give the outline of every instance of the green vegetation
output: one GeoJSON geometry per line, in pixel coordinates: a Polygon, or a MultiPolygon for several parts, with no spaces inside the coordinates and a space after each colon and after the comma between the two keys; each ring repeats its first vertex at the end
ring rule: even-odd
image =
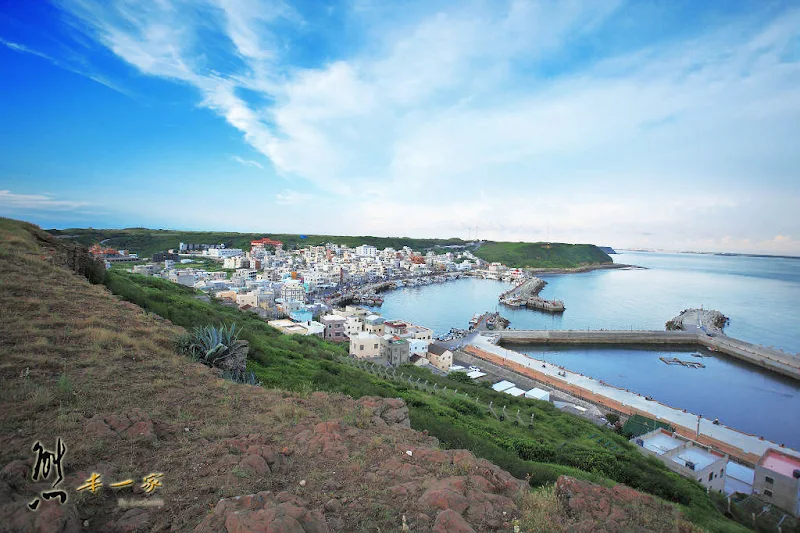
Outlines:
{"type": "Polygon", "coordinates": [[[209,326],[196,326],[192,332],[179,337],[176,341],[178,351],[189,357],[210,367],[222,368],[224,362],[234,355],[238,339],[236,324],[232,323],[230,327],[223,325],[219,327],[209,326]]]}
{"type": "Polygon", "coordinates": [[[614,262],[610,257],[596,246],[588,244],[534,243],[487,242],[482,244],[475,254],[485,260],[491,262],[500,262],[510,267],[553,268],[577,268],[582,266],[614,262]]]}
{"type": "Polygon", "coordinates": [[[420,252],[432,250],[442,252],[452,247],[472,250],[479,257],[490,262],[501,262],[511,267],[554,268],[575,268],[587,265],[612,262],[610,257],[594,245],[584,244],[485,242],[478,246],[458,238],[444,239],[424,239],[400,237],[344,236],[321,235],[273,234],[222,232],[191,232],[137,228],[118,230],[77,229],[49,230],[53,234],[65,240],[72,240],[88,246],[106,240],[105,245],[138,253],[142,256],[149,257],[155,252],[176,249],[180,242],[196,244],[224,244],[228,247],[248,249],[252,240],[266,237],[283,242],[286,249],[331,243],[353,247],[363,244],[373,245],[379,248],[391,247],[398,250],[405,246],[420,252]]]}
{"type": "Polygon", "coordinates": [[[409,406],[413,427],[437,436],[445,447],[466,449],[497,464],[520,478],[528,478],[533,486],[545,485],[566,474],[608,485],[613,480],[684,506],[688,518],[712,531],[743,531],[736,524],[724,518],[700,484],[671,472],[659,461],[641,454],[620,435],[559,411],[549,403],[510,397],[478,384],[436,375],[425,369],[407,365],[400,370],[407,376],[418,377],[439,388],[458,389],[460,396],[436,394],[416,389],[406,381],[384,379],[344,362],[346,352],[343,347],[323,341],[319,338],[283,335],[255,316],[217,303],[200,300],[196,291],[164,280],[121,272],[109,272],[105,284],[116,294],[189,329],[211,323],[238,323],[241,338],[250,341],[248,367],[265,386],[306,392],[313,389],[344,393],[354,397],[368,396],[402,397],[409,406]],[[493,401],[497,411],[506,406],[507,421],[500,421],[483,407],[493,401]],[[514,421],[518,408],[523,425],[514,421]],[[531,413],[535,418],[530,426],[531,413]]]}

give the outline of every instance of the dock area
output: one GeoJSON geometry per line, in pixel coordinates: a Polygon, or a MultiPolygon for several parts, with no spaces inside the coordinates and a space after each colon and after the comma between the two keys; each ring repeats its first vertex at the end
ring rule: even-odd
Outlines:
{"type": "Polygon", "coordinates": [[[537,296],[547,283],[543,280],[537,277],[533,277],[526,280],[509,290],[503,293],[499,297],[499,303],[512,307],[525,307],[553,313],[559,313],[565,310],[564,302],[560,300],[548,300],[537,296]]]}
{"type": "Polygon", "coordinates": [[[800,355],[789,353],[769,347],[754,344],[720,334],[711,336],[701,332],[682,331],[610,330],[505,330],[496,334],[497,342],[503,344],[557,344],[638,344],[661,345],[700,345],[712,350],[747,362],[786,376],[800,380],[800,355]]]}
{"type": "MultiPolygon", "coordinates": [[[[613,411],[630,415],[637,414],[664,421],[675,427],[679,434],[715,448],[746,464],[754,465],[767,449],[774,448],[800,458],[800,452],[755,435],[747,434],[703,418],[689,412],[671,407],[628,390],[618,388],[580,373],[576,373],[497,345],[498,338],[507,332],[499,332],[488,335],[479,335],[463,350],[468,354],[502,367],[566,393],[613,411]]],[[[520,333],[518,330],[507,333],[520,333]]],[[[661,334],[672,332],[653,332],[661,334]]],[[[684,332],[679,334],[692,335],[684,332]]]]}

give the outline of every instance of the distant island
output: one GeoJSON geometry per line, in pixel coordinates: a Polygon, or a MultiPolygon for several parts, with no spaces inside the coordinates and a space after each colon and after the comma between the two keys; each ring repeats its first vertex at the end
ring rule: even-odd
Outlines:
{"type": "Polygon", "coordinates": [[[106,246],[133,251],[141,256],[150,257],[155,253],[177,248],[180,242],[224,244],[227,248],[249,248],[251,241],[266,237],[282,242],[287,251],[299,247],[323,245],[327,243],[351,246],[368,245],[382,249],[387,247],[401,250],[404,246],[421,251],[446,251],[468,250],[481,259],[488,262],[499,262],[513,268],[559,268],[574,269],[583,267],[613,264],[613,261],[606,251],[592,244],[573,244],[542,242],[533,243],[519,242],[467,241],[459,238],[435,239],[400,237],[348,236],[263,233],[213,232],[139,228],[113,229],[71,228],[62,230],[52,229],[47,231],[59,239],[68,239],[89,246],[100,243],[106,246]]]}

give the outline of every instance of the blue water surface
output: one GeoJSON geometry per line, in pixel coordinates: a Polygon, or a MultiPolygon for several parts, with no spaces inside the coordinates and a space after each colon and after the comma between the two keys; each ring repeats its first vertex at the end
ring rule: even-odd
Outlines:
{"type": "MultiPolygon", "coordinates": [[[[386,318],[407,320],[430,327],[439,335],[453,327],[466,328],[473,314],[497,310],[510,321],[514,329],[664,329],[665,322],[689,306],[717,309],[730,318],[727,335],[794,353],[800,352],[800,259],[636,252],[613,255],[615,262],[646,267],[640,270],[600,270],[585,273],[541,276],[549,283],[540,295],[565,301],[566,311],[559,315],[498,305],[497,296],[511,285],[500,281],[467,278],[441,284],[397,290],[386,294],[384,304],[379,310],[386,318]]],[[[697,349],[663,351],[646,347],[611,347],[595,346],[565,347],[521,346],[514,349],[651,397],[667,404],[722,421],[730,426],[800,449],[800,386],[797,382],[723,356],[695,359],[689,354],[697,349]],[[706,363],[704,370],[669,366],[659,360],[660,356],[697,360],[706,363]]]]}

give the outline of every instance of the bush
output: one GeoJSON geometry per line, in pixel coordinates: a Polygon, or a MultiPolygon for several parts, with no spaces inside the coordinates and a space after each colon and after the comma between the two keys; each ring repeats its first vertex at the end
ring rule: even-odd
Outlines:
{"type": "Polygon", "coordinates": [[[176,350],[210,367],[220,367],[224,361],[233,355],[238,338],[235,322],[229,328],[223,325],[218,328],[213,326],[195,327],[192,333],[179,336],[176,340],[176,350]]]}

